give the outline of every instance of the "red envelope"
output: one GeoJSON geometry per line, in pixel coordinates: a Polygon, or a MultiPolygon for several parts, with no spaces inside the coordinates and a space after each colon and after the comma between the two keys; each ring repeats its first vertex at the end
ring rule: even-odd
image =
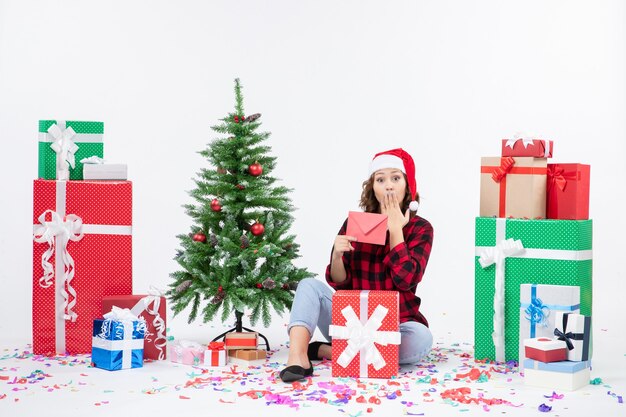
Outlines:
{"type": "Polygon", "coordinates": [[[346,235],[356,237],[358,242],[384,245],[386,240],[387,224],[387,215],[382,214],[359,212],[354,212],[350,211],[348,217],[346,235]]]}

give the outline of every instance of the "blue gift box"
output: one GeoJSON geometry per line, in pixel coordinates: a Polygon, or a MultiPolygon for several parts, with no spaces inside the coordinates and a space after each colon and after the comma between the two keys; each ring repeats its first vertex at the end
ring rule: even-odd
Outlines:
{"type": "Polygon", "coordinates": [[[116,370],[134,368],[139,368],[143,366],[143,357],[144,339],[146,327],[144,320],[126,320],[122,321],[113,319],[95,319],[93,328],[92,349],[92,366],[112,371],[116,370]]]}
{"type": "Polygon", "coordinates": [[[544,371],[548,371],[562,373],[575,373],[591,366],[589,361],[563,361],[546,363],[531,359],[524,359],[524,369],[532,369],[544,371]]]}

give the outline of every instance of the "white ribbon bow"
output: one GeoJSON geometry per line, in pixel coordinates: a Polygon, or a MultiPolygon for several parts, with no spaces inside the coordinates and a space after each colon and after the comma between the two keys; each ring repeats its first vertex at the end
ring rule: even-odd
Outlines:
{"type": "MultiPolygon", "coordinates": [[[[160,316],[159,311],[161,298],[164,294],[163,291],[153,286],[150,286],[149,295],[143,298],[132,308],[131,312],[138,316],[144,311],[154,317],[152,323],[157,333],[154,343],[155,347],[159,350],[158,360],[164,359],[165,355],[164,347],[165,349],[167,342],[165,334],[166,328],[164,319],[160,316]],[[149,308],[151,304],[153,308],[149,308]]],[[[146,332],[146,341],[151,342],[150,333],[146,332]]]]}
{"type": "Polygon", "coordinates": [[[76,134],[72,127],[65,128],[65,121],[60,121],[56,124],[54,124],[48,129],[48,133],[54,138],[54,142],[49,146],[54,150],[57,155],[56,167],[57,171],[68,171],[69,167],[74,168],[75,166],[75,154],[79,147],[73,140],[73,138],[76,134]]]}
{"type": "Polygon", "coordinates": [[[83,238],[82,225],[82,219],[74,214],[66,215],[64,220],[58,213],[51,210],[46,210],[37,218],[41,226],[36,226],[33,235],[34,241],[40,243],[48,243],[48,248],[42,255],[42,267],[44,272],[43,276],[39,279],[39,284],[45,288],[49,287],[55,274],[50,259],[54,253],[56,245],[62,254],[63,266],[63,276],[56,279],[64,279],[65,285],[61,286],[61,293],[64,301],[63,306],[65,320],[76,321],[77,315],[72,310],[76,303],[76,292],[70,284],[74,276],[74,261],[67,248],[67,244],[70,240],[74,241],[78,241],[83,238]],[[46,221],[46,214],[51,213],[52,221],[46,221]],[[69,302],[68,292],[74,298],[69,302]]]}
{"type": "Polygon", "coordinates": [[[529,145],[533,145],[533,141],[532,137],[526,136],[522,134],[518,133],[514,135],[513,139],[508,139],[506,143],[505,147],[510,147],[512,150],[516,142],[521,140],[524,147],[525,149],[529,145]]]}
{"type": "Polygon", "coordinates": [[[400,344],[401,337],[400,332],[394,331],[379,331],[382,321],[389,311],[383,305],[378,305],[375,310],[364,325],[355,312],[352,306],[348,306],[341,310],[342,315],[346,318],[346,326],[342,326],[330,325],[329,334],[334,338],[343,339],[347,339],[347,346],[336,361],[342,367],[346,368],[357,354],[361,352],[361,361],[365,360],[365,363],[373,365],[374,369],[379,370],[385,366],[386,362],[374,343],[385,346],[389,344],[400,344]]]}
{"type": "Polygon", "coordinates": [[[505,362],[504,318],[505,296],[505,261],[507,257],[523,252],[524,248],[520,240],[508,239],[503,240],[494,247],[489,247],[482,250],[478,261],[483,269],[495,263],[496,270],[495,273],[494,315],[494,329],[492,336],[494,342],[496,362],[505,362]]]}

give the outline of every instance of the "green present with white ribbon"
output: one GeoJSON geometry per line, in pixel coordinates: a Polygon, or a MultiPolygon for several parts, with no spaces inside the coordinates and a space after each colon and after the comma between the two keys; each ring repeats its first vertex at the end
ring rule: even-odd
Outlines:
{"type": "Polygon", "coordinates": [[[475,235],[475,313],[474,317],[475,349],[475,359],[480,360],[487,359],[499,361],[518,360],[519,349],[520,285],[525,283],[580,286],[580,314],[591,316],[592,306],[592,220],[533,220],[477,217],[475,235]]]}
{"type": "Polygon", "coordinates": [[[103,122],[88,121],[39,120],[38,175],[39,179],[78,180],[83,180],[83,165],[80,160],[94,156],[103,157],[103,122]]]}

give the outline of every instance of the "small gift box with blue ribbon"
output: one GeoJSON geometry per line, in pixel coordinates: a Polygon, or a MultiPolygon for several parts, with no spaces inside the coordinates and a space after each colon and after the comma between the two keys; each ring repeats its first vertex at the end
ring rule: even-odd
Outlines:
{"type": "Polygon", "coordinates": [[[542,337],[553,339],[554,335],[556,312],[574,312],[578,313],[580,310],[580,286],[575,286],[532,284],[520,284],[520,293],[519,340],[519,350],[520,366],[522,369],[525,357],[525,353],[524,340],[542,337]]]}
{"type": "Polygon", "coordinates": [[[112,371],[133,368],[139,368],[143,366],[143,359],[144,339],[146,328],[145,321],[139,319],[127,309],[121,309],[117,307],[113,307],[112,311],[104,315],[104,319],[94,319],[92,346],[92,366],[112,371]]]}

